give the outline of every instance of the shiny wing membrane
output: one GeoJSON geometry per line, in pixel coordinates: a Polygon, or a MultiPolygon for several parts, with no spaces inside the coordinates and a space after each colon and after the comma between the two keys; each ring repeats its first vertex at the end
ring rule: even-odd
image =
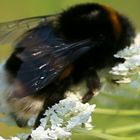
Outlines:
{"type": "Polygon", "coordinates": [[[17,74],[17,80],[22,86],[24,90],[22,90],[21,96],[25,96],[28,94],[32,94],[50,84],[54,79],[58,77],[61,72],[70,64],[83,54],[90,50],[91,46],[91,42],[90,39],[88,39],[76,42],[69,42],[65,40],[55,33],[51,25],[47,24],[47,18],[50,16],[41,16],[43,17],[38,17],[20,20],[12,22],[2,23],[0,25],[0,44],[13,44],[15,45],[15,49],[22,48],[24,48],[23,49],[22,53],[18,54],[18,58],[22,60],[22,63],[17,74]],[[41,23],[46,23],[44,24],[41,23]]]}
{"type": "Polygon", "coordinates": [[[20,58],[23,62],[19,70],[17,77],[22,84],[23,84],[26,91],[33,93],[45,87],[46,86],[59,76],[60,73],[70,64],[74,61],[80,56],[91,48],[90,43],[91,43],[89,39],[84,40],[76,42],[69,42],[61,38],[56,34],[51,25],[45,25],[34,29],[28,33],[27,34],[23,40],[17,44],[17,48],[25,48],[23,52],[19,55],[20,58]]]}
{"type": "Polygon", "coordinates": [[[12,44],[16,42],[16,41],[19,37],[20,36],[25,32],[35,27],[41,23],[47,20],[48,17],[51,17],[49,16],[42,16],[38,17],[35,17],[29,18],[13,21],[2,23],[0,23],[0,45],[5,44],[12,44]]]}

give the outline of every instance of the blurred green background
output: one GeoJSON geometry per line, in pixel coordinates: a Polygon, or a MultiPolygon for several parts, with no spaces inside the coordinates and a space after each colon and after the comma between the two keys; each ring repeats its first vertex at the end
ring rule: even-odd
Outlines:
{"type": "MultiPolygon", "coordinates": [[[[139,77],[130,84],[128,85],[120,85],[122,86],[111,85],[107,83],[108,79],[108,75],[102,78],[103,83],[103,87],[102,94],[94,98],[91,102],[96,103],[97,107],[95,112],[93,115],[93,120],[95,128],[91,132],[86,131],[79,133],[75,133],[72,138],[74,140],[80,139],[83,140],[135,140],[140,140],[140,93],[139,83],[140,83],[139,77]]],[[[56,13],[61,11],[65,9],[71,5],[78,3],[89,2],[96,2],[109,5],[129,17],[135,26],[138,32],[140,29],[140,20],[139,16],[140,12],[140,0],[68,0],[21,0],[0,0],[0,22],[4,22],[19,19],[25,18],[56,13]]],[[[24,132],[25,130],[14,126],[6,124],[2,122],[0,124],[0,135],[6,137],[17,134],[17,132],[24,132]]],[[[0,119],[4,117],[3,115],[0,115],[0,119]]]]}
{"type": "Polygon", "coordinates": [[[139,16],[140,12],[140,1],[138,0],[98,0],[59,0],[60,1],[54,0],[22,0],[24,1],[18,0],[0,0],[0,22],[18,19],[28,17],[43,15],[50,14],[62,11],[64,9],[65,9],[71,5],[78,3],[89,2],[96,2],[104,4],[107,4],[118,10],[122,13],[129,16],[136,26],[137,29],[140,29],[140,20],[139,16]]]}

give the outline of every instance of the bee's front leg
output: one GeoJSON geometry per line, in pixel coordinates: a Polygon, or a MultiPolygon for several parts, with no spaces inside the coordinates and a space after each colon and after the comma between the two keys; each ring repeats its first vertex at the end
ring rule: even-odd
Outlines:
{"type": "Polygon", "coordinates": [[[97,95],[97,93],[101,86],[99,77],[97,73],[94,69],[89,69],[86,76],[86,82],[88,90],[86,94],[83,96],[82,101],[84,103],[88,102],[91,98],[92,99],[93,96],[97,95]]]}

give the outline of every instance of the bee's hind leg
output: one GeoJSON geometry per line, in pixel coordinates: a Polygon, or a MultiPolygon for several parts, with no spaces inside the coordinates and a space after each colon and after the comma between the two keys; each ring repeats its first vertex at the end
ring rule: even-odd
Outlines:
{"type": "Polygon", "coordinates": [[[101,86],[99,77],[97,73],[94,69],[89,69],[86,75],[86,82],[88,90],[86,94],[83,96],[82,101],[84,103],[88,102],[91,98],[92,99],[93,96],[97,95],[97,93],[101,86]]]}

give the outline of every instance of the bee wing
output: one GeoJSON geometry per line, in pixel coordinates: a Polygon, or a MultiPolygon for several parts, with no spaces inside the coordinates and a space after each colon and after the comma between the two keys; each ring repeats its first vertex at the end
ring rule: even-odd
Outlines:
{"type": "Polygon", "coordinates": [[[59,44],[60,49],[62,46],[63,48],[64,49],[51,50],[51,49],[48,51],[47,47],[50,47],[48,46],[45,47],[47,48],[42,48],[41,47],[42,51],[31,53],[30,51],[32,50],[26,50],[24,51],[25,55],[22,54],[23,59],[24,57],[24,61],[22,64],[18,73],[17,78],[22,84],[24,87],[25,90],[22,94],[20,91],[20,96],[26,96],[26,94],[32,94],[48,85],[50,83],[59,76],[59,75],[62,71],[66,67],[70,64],[80,56],[84,53],[91,49],[90,48],[87,41],[81,41],[83,42],[78,42],[71,44],[59,44]]]}
{"type": "Polygon", "coordinates": [[[49,26],[47,21],[49,16],[45,16],[41,17],[38,17],[20,20],[11,22],[3,23],[0,24],[0,45],[3,44],[14,44],[15,49],[24,48],[24,52],[17,54],[17,57],[22,60],[22,63],[17,74],[17,79],[15,83],[17,88],[18,87],[15,91],[15,95],[18,96],[25,96],[29,94],[32,94],[38,91],[46,86],[59,76],[59,75],[64,69],[66,67],[74,61],[81,55],[90,49],[89,44],[90,40],[89,39],[77,42],[70,43],[59,37],[54,33],[53,29],[50,25],[49,26]]]}
{"type": "Polygon", "coordinates": [[[24,51],[20,54],[19,53],[19,58],[21,59],[23,63],[22,63],[17,75],[17,78],[20,83],[23,87],[24,91],[22,93],[20,90],[20,95],[16,95],[19,96],[25,96],[28,94],[32,94],[48,85],[49,84],[55,79],[59,76],[59,75],[64,69],[65,68],[79,57],[90,49],[90,43],[91,43],[89,39],[77,42],[70,43],[59,37],[55,34],[52,28],[48,24],[48,26],[37,28],[39,29],[34,30],[27,35],[17,46],[17,48],[24,47],[25,47],[24,51]],[[29,37],[32,35],[32,38],[29,37]],[[30,46],[31,47],[26,47],[26,46],[30,46]]]}
{"type": "Polygon", "coordinates": [[[7,44],[13,44],[19,37],[20,36],[25,32],[35,27],[41,23],[47,20],[48,19],[46,18],[50,16],[41,16],[39,17],[35,17],[19,20],[9,22],[1,23],[0,24],[0,45],[7,44]]]}

